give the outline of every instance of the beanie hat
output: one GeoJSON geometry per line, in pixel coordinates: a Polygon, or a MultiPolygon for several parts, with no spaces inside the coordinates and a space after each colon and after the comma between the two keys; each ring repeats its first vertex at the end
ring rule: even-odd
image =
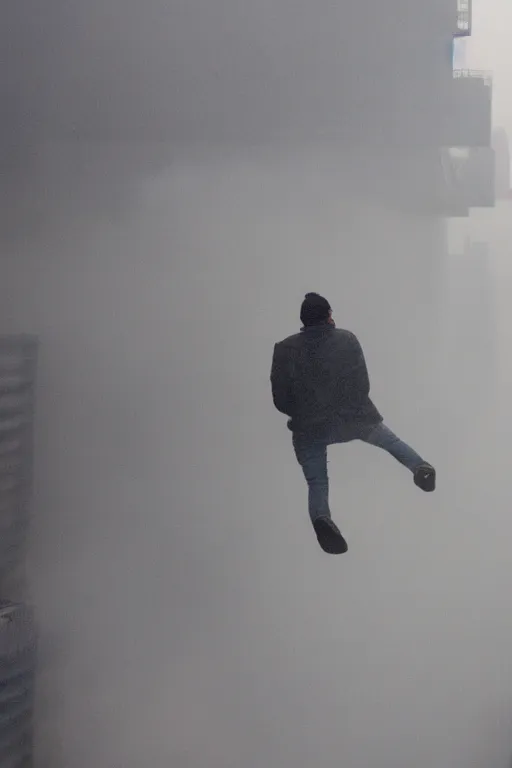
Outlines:
{"type": "Polygon", "coordinates": [[[328,301],[317,293],[311,292],[306,294],[301,306],[300,315],[300,319],[304,326],[309,326],[323,323],[327,321],[331,310],[331,307],[328,301]]]}

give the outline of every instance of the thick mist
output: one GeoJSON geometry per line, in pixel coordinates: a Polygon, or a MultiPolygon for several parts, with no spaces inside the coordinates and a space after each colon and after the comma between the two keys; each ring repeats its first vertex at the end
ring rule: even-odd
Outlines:
{"type": "MultiPolygon", "coordinates": [[[[486,292],[479,292],[483,274],[449,253],[449,237],[443,220],[400,209],[404,188],[410,200],[422,200],[431,162],[428,145],[410,137],[436,133],[435,98],[441,91],[445,3],[435,0],[420,26],[420,3],[397,3],[383,19],[382,4],[360,12],[346,2],[248,4],[194,3],[125,3],[54,4],[31,28],[35,64],[18,68],[19,115],[30,105],[31,127],[17,141],[17,160],[11,157],[2,223],[0,313],[2,332],[26,331],[40,335],[36,489],[29,577],[42,631],[38,735],[40,768],[263,768],[406,768],[507,766],[512,752],[512,697],[508,486],[502,425],[508,409],[504,371],[507,271],[500,239],[484,268],[486,292]],[[438,467],[439,488],[431,497],[420,493],[405,470],[377,449],[357,444],[330,449],[332,512],[350,543],[347,556],[331,559],[319,550],[307,516],[306,489],[283,418],[272,407],[269,378],[273,342],[298,329],[300,300],[308,289],[327,294],[338,324],[356,331],[366,351],[374,398],[390,426],[438,467]],[[407,108],[420,78],[425,112],[407,108]],[[480,366],[486,340],[496,341],[480,366]],[[357,126],[365,126],[365,141],[356,141],[357,126]]],[[[10,23],[11,35],[28,34],[22,15],[10,23]]]]}

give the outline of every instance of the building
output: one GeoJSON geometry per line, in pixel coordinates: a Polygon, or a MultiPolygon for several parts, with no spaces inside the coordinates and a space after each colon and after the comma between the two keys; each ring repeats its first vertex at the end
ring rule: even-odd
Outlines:
{"type": "Polygon", "coordinates": [[[441,171],[442,207],[448,216],[467,216],[471,208],[482,207],[493,207],[495,202],[495,165],[494,150],[491,144],[492,102],[492,76],[489,72],[472,70],[466,67],[464,40],[472,34],[472,0],[458,0],[456,24],[453,36],[453,69],[446,102],[444,132],[440,155],[441,171]]]}

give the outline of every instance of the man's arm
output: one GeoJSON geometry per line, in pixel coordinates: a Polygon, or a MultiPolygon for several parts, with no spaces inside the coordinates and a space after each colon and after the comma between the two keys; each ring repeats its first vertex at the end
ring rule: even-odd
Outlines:
{"type": "Polygon", "coordinates": [[[286,349],[280,344],[275,344],[274,349],[271,371],[271,384],[273,400],[276,409],[287,416],[292,416],[291,380],[290,379],[290,359],[286,349]]]}

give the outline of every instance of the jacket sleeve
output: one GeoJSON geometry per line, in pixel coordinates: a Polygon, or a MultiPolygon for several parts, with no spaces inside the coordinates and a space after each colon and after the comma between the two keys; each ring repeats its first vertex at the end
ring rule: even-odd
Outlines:
{"type": "Polygon", "coordinates": [[[290,360],[288,352],[282,345],[276,344],[274,348],[271,371],[271,385],[273,401],[277,410],[288,416],[292,416],[292,400],[291,387],[290,360]]]}
{"type": "Polygon", "coordinates": [[[359,341],[355,335],[351,334],[352,349],[353,353],[352,357],[353,363],[352,375],[354,381],[355,389],[361,394],[368,396],[370,389],[370,382],[366,363],[363,351],[359,341]]]}

